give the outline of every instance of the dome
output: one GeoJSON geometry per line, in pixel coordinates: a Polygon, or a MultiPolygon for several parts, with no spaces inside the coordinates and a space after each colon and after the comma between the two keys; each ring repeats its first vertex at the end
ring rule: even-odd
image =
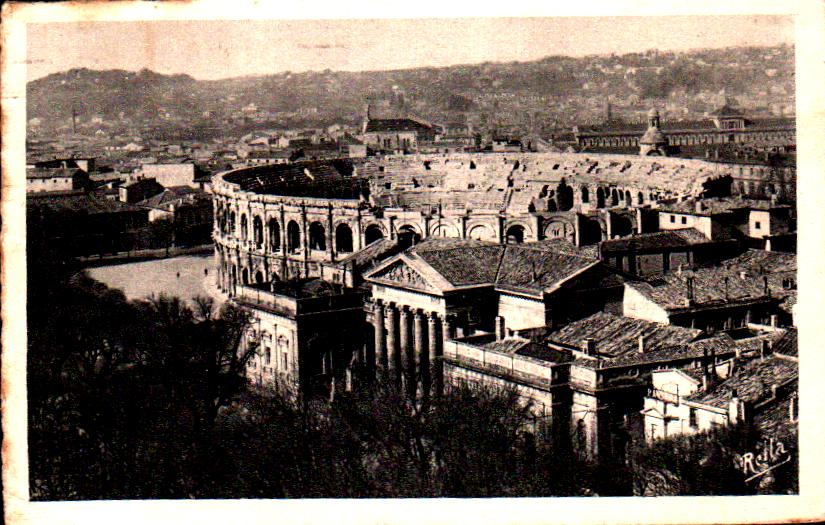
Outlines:
{"type": "Polygon", "coordinates": [[[667,144],[667,140],[665,136],[658,127],[650,127],[645,133],[640,140],[640,144],[650,144],[654,145],[667,144]]]}
{"type": "Polygon", "coordinates": [[[651,108],[648,113],[648,116],[649,118],[658,117],[660,116],[658,110],[655,108],[651,108]]]}

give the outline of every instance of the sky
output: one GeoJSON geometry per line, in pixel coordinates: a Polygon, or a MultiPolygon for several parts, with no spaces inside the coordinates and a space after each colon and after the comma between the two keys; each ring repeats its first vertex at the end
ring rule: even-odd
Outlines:
{"type": "Polygon", "coordinates": [[[737,16],[499,18],[342,20],[170,21],[132,22],[70,22],[27,24],[27,80],[74,68],[138,70],[144,68],[167,74],[186,73],[197,79],[217,79],[241,76],[328,69],[350,71],[400,69],[426,66],[437,67],[459,64],[536,60],[549,55],[582,56],[586,55],[637,52],[651,49],[676,50],[751,45],[770,45],[793,42],[794,26],[791,16],[737,16]]]}

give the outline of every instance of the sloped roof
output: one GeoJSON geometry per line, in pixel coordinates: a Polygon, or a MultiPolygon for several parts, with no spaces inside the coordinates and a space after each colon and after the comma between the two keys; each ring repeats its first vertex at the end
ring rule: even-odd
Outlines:
{"type": "Polygon", "coordinates": [[[61,178],[74,178],[74,177],[87,175],[86,172],[78,168],[35,168],[26,170],[26,178],[31,179],[37,179],[44,178],[42,179],[61,178]]]}
{"type": "Polygon", "coordinates": [[[600,248],[603,253],[616,252],[623,252],[631,249],[640,250],[654,250],[666,248],[672,248],[683,247],[711,242],[704,234],[693,228],[670,230],[652,233],[637,234],[627,238],[621,238],[606,240],[601,243],[600,248]]]}
{"type": "Polygon", "coordinates": [[[433,129],[429,126],[411,119],[405,118],[400,119],[371,119],[367,121],[366,132],[397,132],[420,131],[429,131],[433,129]]]}
{"type": "Polygon", "coordinates": [[[773,349],[774,353],[794,357],[798,357],[798,330],[795,328],[788,328],[785,334],[778,340],[774,344],[773,349]]]}
{"type": "MultiPolygon", "coordinates": [[[[600,262],[591,258],[554,251],[554,245],[534,243],[519,245],[503,245],[475,240],[449,239],[430,239],[411,248],[397,258],[415,267],[419,273],[430,273],[449,288],[482,285],[494,285],[497,289],[533,295],[540,295],[576,275],[592,267],[600,266],[600,262]]],[[[378,274],[367,275],[368,280],[378,274]]]]}
{"type": "Polygon", "coordinates": [[[98,214],[125,212],[138,212],[146,210],[139,207],[116,200],[111,200],[95,193],[84,193],[73,192],[64,194],[36,195],[27,195],[27,207],[43,207],[60,212],[73,212],[86,213],[91,215],[98,214]]]}
{"type": "Polygon", "coordinates": [[[645,335],[645,350],[649,351],[686,344],[693,341],[702,334],[702,330],[674,326],[599,312],[588,317],[571,323],[548,335],[546,341],[579,348],[586,339],[591,338],[595,340],[597,353],[604,356],[615,357],[631,353],[638,353],[639,337],[645,335]]]}
{"type": "Polygon", "coordinates": [[[699,391],[687,397],[686,400],[700,403],[721,408],[727,406],[735,390],[738,398],[750,403],[760,401],[771,395],[771,385],[780,385],[788,381],[798,378],[799,367],[796,361],[785,359],[775,356],[770,356],[765,358],[755,358],[749,362],[735,369],[732,376],[704,391],[699,391]]]}

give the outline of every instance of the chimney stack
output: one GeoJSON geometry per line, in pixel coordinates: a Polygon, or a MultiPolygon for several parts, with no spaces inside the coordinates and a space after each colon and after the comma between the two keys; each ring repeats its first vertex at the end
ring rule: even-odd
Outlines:
{"type": "Polygon", "coordinates": [[[760,359],[765,359],[765,357],[769,354],[770,350],[769,343],[768,341],[763,339],[761,342],[760,347],[760,359]]]}
{"type": "Polygon", "coordinates": [[[695,211],[696,213],[700,213],[702,212],[704,207],[702,201],[697,199],[695,203],[695,211]]]}
{"type": "Polygon", "coordinates": [[[694,306],[695,302],[694,285],[694,279],[693,275],[688,275],[685,280],[686,286],[686,293],[684,303],[684,307],[690,307],[694,306]]]}
{"type": "Polygon", "coordinates": [[[734,388],[731,392],[731,398],[728,407],[728,419],[731,424],[735,424],[745,420],[745,404],[740,398],[739,400],[737,391],[734,388]]]}
{"type": "Polygon", "coordinates": [[[773,313],[770,317],[770,323],[771,327],[775,329],[776,328],[778,327],[778,315],[773,313]]]}
{"type": "Polygon", "coordinates": [[[596,356],[596,342],[594,338],[589,337],[585,339],[585,340],[582,346],[582,350],[586,356],[596,356]]]}
{"type": "Polygon", "coordinates": [[[506,335],[505,326],[505,318],[502,316],[497,316],[495,319],[495,330],[496,340],[500,341],[504,339],[506,335]]]}
{"type": "Polygon", "coordinates": [[[775,383],[771,385],[771,393],[772,399],[776,399],[778,396],[778,389],[779,385],[775,383]]]}
{"type": "Polygon", "coordinates": [[[644,335],[639,335],[638,340],[638,353],[640,354],[644,354],[646,350],[646,338],[648,338],[644,335]]]}

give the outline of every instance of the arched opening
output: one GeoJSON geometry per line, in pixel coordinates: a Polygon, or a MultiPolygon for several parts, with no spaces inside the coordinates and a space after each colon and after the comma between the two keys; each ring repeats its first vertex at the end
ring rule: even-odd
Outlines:
{"type": "Polygon", "coordinates": [[[554,212],[558,211],[558,207],[555,199],[552,198],[547,201],[547,204],[546,211],[550,212],[554,212]]]}
{"type": "Polygon", "coordinates": [[[620,200],[617,189],[614,188],[611,193],[611,206],[618,206],[620,200]]]}
{"type": "Polygon", "coordinates": [[[600,186],[597,190],[596,194],[597,200],[597,208],[604,208],[605,206],[605,194],[602,188],[600,186]]]}
{"type": "Polygon", "coordinates": [[[309,248],[312,250],[326,250],[326,235],[324,227],[318,222],[314,222],[310,224],[309,231],[309,248]]]}
{"type": "Polygon", "coordinates": [[[491,241],[495,239],[495,234],[493,230],[487,226],[483,225],[476,225],[469,230],[468,235],[470,239],[491,241]]]}
{"type": "Polygon", "coordinates": [[[625,193],[625,202],[627,207],[631,207],[632,205],[632,198],[631,194],[629,190],[626,190],[625,193]]]}
{"type": "Polygon", "coordinates": [[[406,225],[401,227],[398,231],[398,242],[402,249],[405,249],[416,244],[421,241],[421,236],[415,230],[412,226],[406,225]]]}
{"type": "Polygon", "coordinates": [[[573,206],[574,201],[573,188],[568,185],[563,177],[556,189],[556,198],[558,209],[561,211],[569,211],[573,206]]]}
{"type": "Polygon", "coordinates": [[[552,221],[544,229],[544,237],[547,239],[564,239],[573,242],[574,240],[574,230],[571,224],[561,221],[552,221]]]}
{"type": "Polygon", "coordinates": [[[382,231],[378,225],[373,224],[367,227],[365,231],[365,244],[369,245],[379,240],[383,239],[384,236],[382,231]]]}
{"type": "Polygon", "coordinates": [[[261,248],[263,245],[263,224],[261,218],[256,215],[253,219],[253,237],[256,248],[261,248]]]}
{"type": "Polygon", "coordinates": [[[242,214],[241,217],[240,225],[241,229],[241,240],[246,240],[248,236],[248,229],[247,216],[244,214],[242,214]]]}
{"type": "Polygon", "coordinates": [[[507,244],[520,244],[524,242],[525,230],[523,226],[519,225],[513,225],[506,230],[506,240],[507,244]]]}
{"type": "Polygon", "coordinates": [[[588,188],[583,186],[581,189],[581,202],[584,203],[589,203],[589,192],[588,188]]]}
{"type": "Polygon", "coordinates": [[[353,250],[353,237],[351,228],[346,224],[342,223],[337,226],[335,233],[335,245],[337,253],[351,253],[353,250]]]}
{"type": "Polygon", "coordinates": [[[235,230],[236,224],[236,215],[234,211],[232,211],[229,215],[228,233],[234,235],[236,234],[235,230]]]}
{"type": "Polygon", "coordinates": [[[255,282],[259,284],[263,283],[264,282],[264,278],[262,272],[258,271],[255,274],[255,282]]]}
{"type": "Polygon", "coordinates": [[[623,237],[631,235],[633,232],[633,226],[632,221],[630,218],[623,215],[613,215],[611,229],[611,233],[613,237],[623,237]]]}
{"type": "Polygon", "coordinates": [[[583,218],[580,224],[580,244],[585,245],[596,244],[602,240],[602,231],[601,224],[596,220],[583,218]]]}
{"type": "Polygon", "coordinates": [[[270,250],[275,251],[279,251],[281,242],[280,235],[280,225],[275,218],[269,220],[268,224],[269,236],[269,240],[270,250]]]}
{"type": "Polygon", "coordinates": [[[249,272],[247,268],[242,269],[242,284],[244,285],[248,285],[249,283],[249,272]]]}
{"type": "Polygon", "coordinates": [[[644,196],[642,192],[640,190],[637,195],[637,205],[642,205],[644,202],[644,196]]]}
{"type": "Polygon", "coordinates": [[[296,253],[300,248],[300,229],[298,225],[295,221],[289,221],[287,229],[287,248],[289,253],[296,253]]]}

